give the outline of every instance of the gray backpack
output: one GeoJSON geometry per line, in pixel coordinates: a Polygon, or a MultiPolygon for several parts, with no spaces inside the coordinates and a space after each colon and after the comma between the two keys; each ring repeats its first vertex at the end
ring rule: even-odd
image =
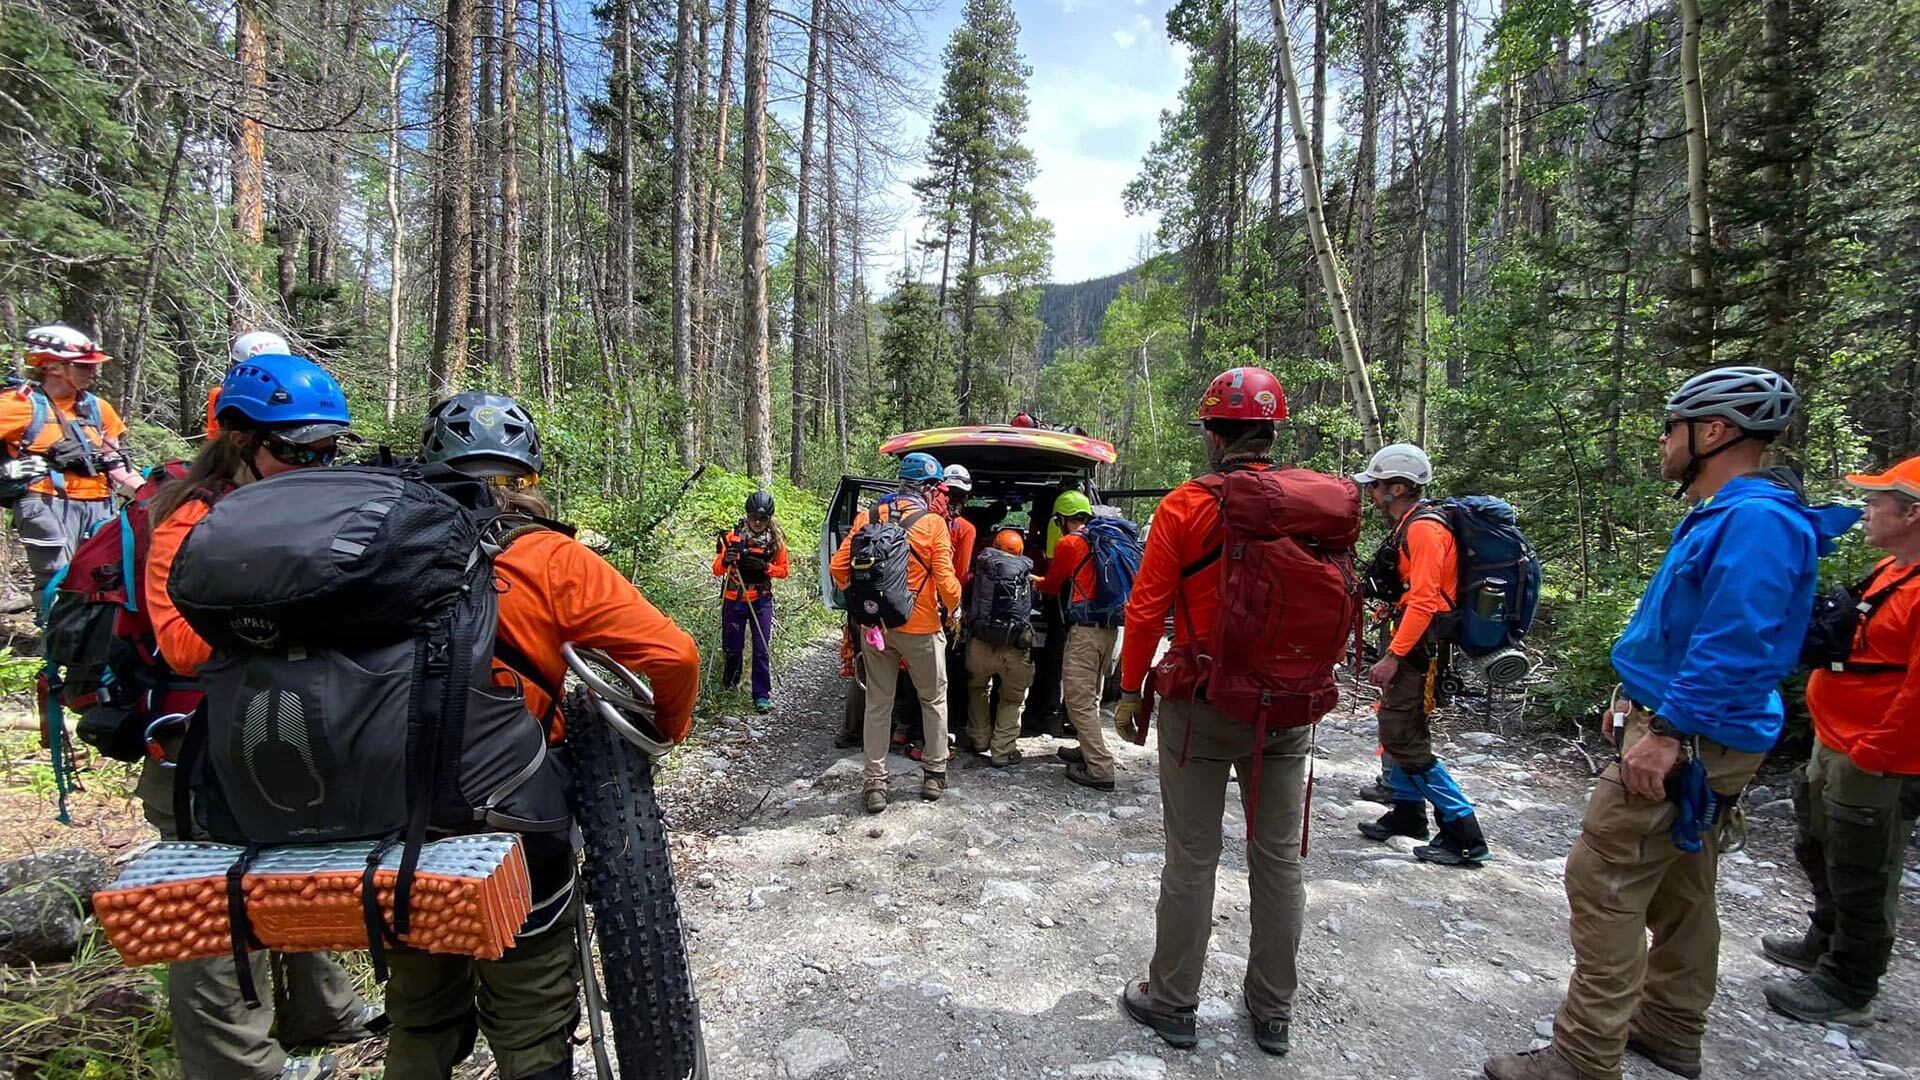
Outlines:
{"type": "Polygon", "coordinates": [[[1032,560],[990,547],[981,552],[974,564],[968,615],[969,631],[973,637],[994,645],[1032,648],[1032,560]]]}

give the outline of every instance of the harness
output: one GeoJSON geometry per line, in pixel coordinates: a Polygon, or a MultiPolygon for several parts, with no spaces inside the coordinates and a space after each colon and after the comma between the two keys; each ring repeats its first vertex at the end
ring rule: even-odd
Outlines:
{"type": "MultiPolygon", "coordinates": [[[[80,446],[88,475],[95,471],[96,446],[86,433],[86,426],[92,427],[95,431],[105,433],[98,398],[90,392],[82,391],[74,398],[76,418],[59,417],[60,429],[80,446]]],[[[28,449],[41,435],[47,424],[54,421],[58,411],[42,388],[30,385],[25,388],[31,407],[31,418],[15,457],[31,452],[46,457],[45,451],[32,451],[28,449]]],[[[48,477],[59,495],[66,496],[65,471],[50,468],[48,477]]]]}

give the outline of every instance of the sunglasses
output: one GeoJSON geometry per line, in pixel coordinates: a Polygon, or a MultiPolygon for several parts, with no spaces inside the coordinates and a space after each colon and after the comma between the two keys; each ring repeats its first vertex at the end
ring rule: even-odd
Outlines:
{"type": "Polygon", "coordinates": [[[518,491],[533,487],[539,483],[540,479],[539,474],[525,474],[509,476],[489,476],[486,481],[492,486],[511,491],[518,491]]]}
{"type": "Polygon", "coordinates": [[[263,443],[270,456],[284,464],[297,467],[333,464],[338,455],[338,445],[330,440],[325,444],[300,444],[269,436],[263,443]]]}

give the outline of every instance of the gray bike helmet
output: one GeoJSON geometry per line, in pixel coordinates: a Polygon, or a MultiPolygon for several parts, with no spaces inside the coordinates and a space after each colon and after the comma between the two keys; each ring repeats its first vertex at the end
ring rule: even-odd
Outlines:
{"type": "Polygon", "coordinates": [[[1745,431],[1758,434],[1775,434],[1787,429],[1797,402],[1797,392],[1788,380],[1776,372],[1759,367],[1731,366],[1711,370],[1690,378],[1670,398],[1666,408],[1667,415],[1676,419],[1725,419],[1745,431]]]}
{"type": "Polygon", "coordinates": [[[424,461],[449,464],[471,475],[514,477],[536,475],[542,471],[543,461],[536,425],[520,404],[507,396],[475,391],[456,394],[439,403],[430,411],[422,435],[422,454],[424,461]]]}

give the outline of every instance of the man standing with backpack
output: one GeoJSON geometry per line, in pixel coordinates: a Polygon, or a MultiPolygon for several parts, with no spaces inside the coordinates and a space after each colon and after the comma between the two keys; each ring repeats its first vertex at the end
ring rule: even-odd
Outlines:
{"type": "Polygon", "coordinates": [[[1397,834],[1427,840],[1426,804],[1433,803],[1439,836],[1435,843],[1413,849],[1417,859],[1448,866],[1476,866],[1488,861],[1489,853],[1472,804],[1434,753],[1429,719],[1447,647],[1439,630],[1456,606],[1461,556],[1445,516],[1425,505],[1424,492],[1434,475],[1427,453],[1412,444],[1393,444],[1375,453],[1366,469],[1354,477],[1389,524],[1390,532],[1373,561],[1374,598],[1395,605],[1381,659],[1367,673],[1368,680],[1382,692],[1378,713],[1379,738],[1388,760],[1388,778],[1394,794],[1392,806],[1378,821],[1359,825],[1361,835],[1379,842],[1397,834]]]}
{"type": "Polygon", "coordinates": [[[857,625],[866,685],[864,732],[863,804],[868,813],[881,813],[887,806],[887,764],[893,705],[902,660],[911,675],[921,703],[923,745],[921,798],[936,802],[946,789],[948,751],[946,632],[957,631],[961,589],[953,570],[951,541],[946,520],[930,510],[930,493],[944,481],[940,465],[931,455],[910,452],[901,459],[898,487],[869,510],[860,512],[830,562],[831,577],[846,595],[849,614],[857,625]]]}
{"type": "Polygon", "coordinates": [[[1062,531],[1045,576],[1035,585],[1042,594],[1065,598],[1067,630],[1062,657],[1062,701],[1079,740],[1079,747],[1061,749],[1068,781],[1105,792],[1115,789],[1115,759],[1102,734],[1100,707],[1105,678],[1113,663],[1121,624],[1141,550],[1135,526],[1115,516],[1095,518],[1091,502],[1082,491],[1062,491],[1054,500],[1053,516],[1062,531]]]}
{"type": "Polygon", "coordinates": [[[1195,1015],[1207,957],[1227,786],[1237,774],[1248,829],[1251,941],[1244,990],[1256,1044],[1270,1055],[1286,1054],[1298,980],[1296,962],[1305,897],[1301,868],[1313,724],[1338,701],[1333,668],[1349,648],[1358,625],[1359,600],[1352,551],[1361,529],[1358,489],[1350,480],[1273,466],[1269,452],[1286,408],[1282,384],[1265,369],[1246,367],[1224,371],[1208,388],[1199,407],[1211,472],[1181,485],[1159,503],[1126,611],[1120,701],[1112,721],[1120,737],[1143,743],[1154,695],[1162,700],[1157,749],[1167,848],[1156,912],[1155,950],[1146,979],[1128,982],[1121,999],[1127,1013],[1177,1048],[1196,1046],[1195,1015]],[[1153,659],[1171,612],[1174,644],[1157,666],[1153,659]]]}
{"type": "Polygon", "coordinates": [[[142,480],[129,466],[120,445],[128,429],[111,405],[90,392],[100,369],[111,358],[88,337],[70,326],[55,324],[29,329],[24,340],[29,380],[0,394],[0,439],[9,460],[0,489],[10,489],[13,524],[28,554],[37,599],[91,529],[111,515],[113,484],[132,492],[142,480]]]}
{"type": "Polygon", "coordinates": [[[1611,654],[1622,688],[1603,725],[1621,757],[1600,775],[1564,870],[1575,965],[1548,1047],[1489,1059],[1483,1069],[1492,1080],[1616,1080],[1628,1049],[1685,1078],[1702,1075],[1701,1045],[1716,987],[1720,933],[1716,896],[1720,822],[1781,734],[1785,709],[1777,686],[1797,665],[1813,605],[1819,559],[1860,516],[1853,508],[1808,506],[1791,469],[1763,469],[1767,446],[1790,426],[1798,395],[1785,377],[1760,367],[1726,367],[1693,376],[1667,401],[1660,472],[1692,506],[1675,529],[1669,550],[1611,654]]]}
{"type": "Polygon", "coordinates": [[[1867,544],[1888,553],[1861,584],[1836,591],[1816,609],[1839,616],[1830,621],[1817,616],[1801,658],[1815,666],[1805,691],[1815,736],[1811,757],[1792,786],[1799,831],[1794,852],[1808,876],[1815,903],[1805,932],[1766,934],[1761,941],[1762,954],[1775,963],[1807,973],[1807,978],[1771,980],[1764,990],[1767,1001],[1777,1012],[1810,1023],[1866,1024],[1873,1020],[1873,1004],[1893,951],[1904,851],[1913,834],[1920,801],[1920,457],[1911,458],[1878,475],[1847,475],[1850,485],[1867,493],[1864,529],[1867,544]]]}
{"type": "Polygon", "coordinates": [[[1005,769],[1023,759],[1016,743],[1020,730],[1021,712],[1035,671],[1032,656],[1032,562],[1024,556],[1024,540],[1018,529],[1002,528],[975,562],[972,593],[968,609],[969,638],[965,659],[969,693],[968,740],[976,751],[987,753],[992,766],[1005,769]],[[991,683],[999,681],[999,706],[997,712],[990,710],[991,683]]]}

